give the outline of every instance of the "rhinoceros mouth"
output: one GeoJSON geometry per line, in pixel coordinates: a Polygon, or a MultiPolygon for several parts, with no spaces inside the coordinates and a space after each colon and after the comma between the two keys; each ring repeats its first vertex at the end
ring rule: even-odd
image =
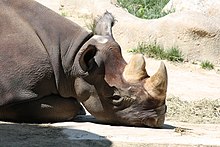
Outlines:
{"type": "Polygon", "coordinates": [[[156,108],[150,109],[149,109],[145,111],[147,115],[145,115],[145,121],[150,118],[152,118],[159,117],[163,115],[167,112],[167,108],[166,104],[165,104],[161,106],[156,108]]]}
{"type": "Polygon", "coordinates": [[[155,108],[149,109],[145,110],[147,109],[140,110],[140,108],[128,108],[124,109],[124,112],[117,111],[119,112],[117,116],[119,117],[117,118],[119,122],[117,123],[131,126],[137,126],[144,127],[142,126],[155,127],[161,127],[164,122],[159,122],[157,121],[164,117],[167,111],[167,107],[166,104],[164,104],[160,106],[155,108]]]}
{"type": "Polygon", "coordinates": [[[162,127],[162,126],[164,123],[165,119],[165,115],[167,111],[167,107],[165,104],[161,106],[156,108],[147,110],[147,114],[149,114],[148,116],[141,121],[141,125],[142,124],[146,126],[153,127],[158,127],[158,128],[162,127]]]}

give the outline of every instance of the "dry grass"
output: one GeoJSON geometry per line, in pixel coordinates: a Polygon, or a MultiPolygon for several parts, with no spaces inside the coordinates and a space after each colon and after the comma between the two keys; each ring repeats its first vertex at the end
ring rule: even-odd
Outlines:
{"type": "Polygon", "coordinates": [[[180,121],[180,122],[197,123],[209,123],[216,124],[220,123],[220,101],[219,99],[215,100],[201,99],[203,100],[189,102],[185,101],[181,101],[179,98],[173,97],[175,98],[168,98],[167,101],[168,110],[167,111],[167,120],[180,121]]]}

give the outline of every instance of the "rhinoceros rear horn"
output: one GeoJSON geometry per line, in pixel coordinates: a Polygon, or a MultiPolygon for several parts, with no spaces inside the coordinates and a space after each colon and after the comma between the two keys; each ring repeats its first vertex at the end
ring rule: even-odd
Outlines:
{"type": "Polygon", "coordinates": [[[115,22],[115,20],[112,14],[107,11],[106,11],[103,16],[99,17],[99,19],[97,21],[96,26],[94,32],[95,35],[109,36],[113,37],[112,32],[112,28],[115,22]]]}
{"type": "Polygon", "coordinates": [[[148,77],[149,77],[145,68],[145,61],[143,55],[139,54],[135,54],[137,55],[133,55],[130,61],[126,66],[123,73],[123,78],[129,83],[136,83],[148,77]]]}
{"type": "Polygon", "coordinates": [[[162,61],[158,70],[154,75],[149,78],[148,77],[145,81],[144,87],[149,94],[154,98],[158,99],[159,100],[165,100],[166,96],[167,88],[168,77],[167,76],[167,71],[164,63],[162,61]]]}

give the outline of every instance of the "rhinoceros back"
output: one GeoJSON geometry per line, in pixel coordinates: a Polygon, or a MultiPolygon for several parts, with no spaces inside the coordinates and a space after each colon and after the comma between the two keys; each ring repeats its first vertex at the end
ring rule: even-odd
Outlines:
{"type": "Polygon", "coordinates": [[[0,83],[0,106],[3,105],[13,103],[19,101],[26,100],[34,98],[39,98],[52,93],[56,94],[57,92],[55,84],[53,69],[51,65],[51,61],[45,48],[45,46],[42,42],[41,38],[36,34],[36,31],[29,22],[20,16],[13,8],[1,3],[0,1],[0,10],[1,8],[0,17],[1,18],[0,25],[0,83]]]}

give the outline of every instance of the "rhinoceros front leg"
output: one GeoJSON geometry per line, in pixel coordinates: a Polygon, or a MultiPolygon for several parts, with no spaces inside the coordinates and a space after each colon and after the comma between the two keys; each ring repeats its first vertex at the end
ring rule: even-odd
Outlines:
{"type": "Polygon", "coordinates": [[[6,121],[21,122],[26,122],[43,123],[52,122],[67,121],[72,119],[78,114],[83,114],[84,109],[83,108],[77,100],[73,98],[65,98],[55,95],[51,95],[37,100],[31,101],[10,106],[4,108],[0,108],[0,120],[6,121]]]}

